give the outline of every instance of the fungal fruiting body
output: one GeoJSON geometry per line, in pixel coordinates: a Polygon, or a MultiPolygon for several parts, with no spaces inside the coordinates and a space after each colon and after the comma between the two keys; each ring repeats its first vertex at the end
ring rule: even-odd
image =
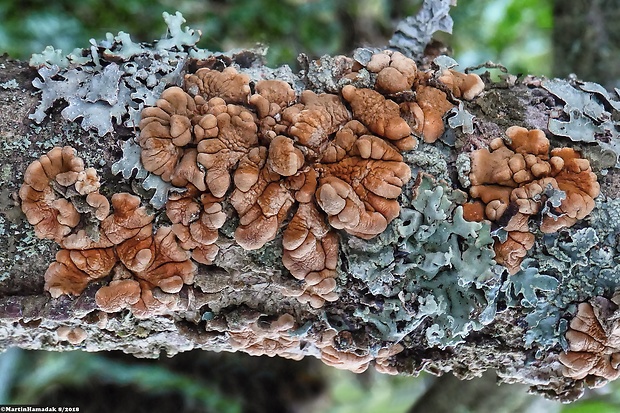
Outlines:
{"type": "Polygon", "coordinates": [[[153,235],[152,218],[140,204],[140,198],[127,193],[113,194],[111,206],[106,197],[99,193],[99,177],[92,168],[84,169],[84,164],[71,147],[53,149],[31,164],[25,173],[25,181],[20,190],[22,206],[39,237],[54,239],[61,247],[45,274],[45,289],[55,298],[65,295],[79,295],[90,283],[112,276],[111,282],[97,290],[96,300],[99,307],[108,312],[116,312],[128,308],[138,317],[144,318],[176,309],[178,294],[184,284],[191,284],[197,266],[189,260],[190,252],[182,249],[170,227],[160,227],[153,235]],[[66,216],[73,216],[69,225],[66,216]],[[80,214],[75,205],[79,206],[80,214]]]}
{"type": "Polygon", "coordinates": [[[486,218],[498,224],[507,234],[506,240],[495,242],[496,261],[508,268],[511,273],[517,272],[528,250],[533,246],[535,238],[529,227],[530,218],[541,214],[539,229],[544,233],[551,233],[572,225],[589,214],[594,207],[594,198],[600,193],[600,187],[587,159],[582,158],[573,148],[550,148],[549,141],[541,130],[529,130],[514,125],[506,131],[509,143],[500,138],[493,139],[488,149],[481,149],[471,152],[470,195],[483,203],[468,208],[469,219],[486,218]]]}
{"type": "Polygon", "coordinates": [[[577,312],[572,319],[566,335],[569,350],[559,355],[559,360],[563,366],[562,371],[565,376],[577,380],[585,379],[591,386],[598,387],[620,377],[620,326],[618,322],[617,294],[610,300],[603,297],[595,297],[589,302],[580,303],[577,312]]]}
{"type": "MultiPolygon", "coordinates": [[[[215,200],[227,199],[240,217],[234,235],[235,239],[244,249],[258,249],[275,238],[286,220],[294,214],[283,234],[283,263],[295,278],[305,281],[302,288],[292,294],[316,308],[335,298],[338,237],[333,230],[343,230],[355,236],[368,239],[380,234],[399,213],[398,197],[411,174],[400,153],[415,148],[416,140],[406,119],[401,116],[402,108],[389,97],[394,94],[425,88],[430,76],[417,71],[415,63],[398,52],[387,51],[376,54],[368,64],[367,70],[376,74],[376,90],[349,85],[342,87],[341,94],[320,93],[305,90],[298,96],[287,82],[276,80],[261,80],[251,84],[248,76],[228,67],[221,71],[205,68],[186,75],[184,87],[167,88],[154,106],[143,109],[139,142],[142,149],[142,161],[147,170],[178,186],[185,186],[198,194],[207,194],[215,200]]],[[[175,214],[173,230],[188,248],[197,248],[201,243],[194,237],[198,205],[193,203],[194,218],[181,224],[175,214]]],[[[444,92],[445,104],[433,102],[433,116],[428,111],[428,118],[443,125],[442,117],[451,106],[444,92]]],[[[466,94],[462,82],[453,82],[448,86],[472,99],[481,89],[466,94]]],[[[210,263],[218,250],[210,246],[208,251],[197,254],[210,263]]],[[[220,218],[216,223],[201,230],[215,234],[223,222],[220,218]]],[[[181,208],[171,206],[191,202],[186,199],[169,201],[169,210],[181,208]]],[[[418,99],[421,116],[428,104],[418,99]]],[[[435,140],[443,130],[443,126],[434,132],[437,136],[424,139],[435,140]]],[[[212,245],[213,237],[207,236],[206,246],[212,245]]],[[[419,128],[419,136],[425,136],[424,128],[419,128]]],[[[416,103],[411,92],[410,103],[416,103]]]]}
{"type": "MultiPolygon", "coordinates": [[[[218,232],[227,218],[220,202],[229,201],[240,218],[233,236],[244,249],[258,249],[275,238],[286,221],[293,216],[283,235],[283,264],[303,287],[290,293],[315,308],[335,299],[338,242],[337,229],[365,239],[376,237],[399,213],[398,198],[411,173],[400,152],[415,148],[414,132],[428,141],[436,139],[426,127],[411,127],[438,121],[451,106],[446,97],[424,102],[432,74],[419,72],[414,62],[397,52],[385,51],[374,55],[366,68],[376,76],[375,89],[343,86],[340,94],[321,93],[305,90],[298,96],[286,81],[262,80],[250,84],[250,77],[229,66],[220,71],[204,67],[185,76],[184,86],[166,88],[153,106],[143,108],[139,139],[143,168],[184,191],[170,197],[165,208],[173,227],[153,233],[150,218],[139,207],[139,199],[117,193],[113,199],[113,213],[105,197],[97,193],[99,179],[92,167],[86,170],[71,148],[55,149],[31,165],[22,190],[23,208],[38,235],[56,240],[64,248],[47,274],[47,287],[56,296],[66,293],[77,294],[89,283],[115,273],[113,280],[99,295],[108,311],[121,305],[135,306],[140,292],[152,286],[166,292],[148,273],[162,251],[157,240],[167,238],[201,264],[211,264],[216,257],[218,232]],[[52,180],[63,186],[73,185],[79,196],[85,195],[100,223],[93,239],[79,226],[80,215],[66,197],[54,197],[52,180]],[[390,97],[409,92],[405,101],[421,109],[412,111],[426,119],[408,119],[407,113],[390,97]],[[139,248],[137,256],[125,257],[122,252],[132,251],[127,244],[139,248]],[[117,270],[121,262],[125,270],[117,270]]],[[[482,90],[466,93],[462,81],[453,81],[454,74],[435,74],[435,81],[444,81],[457,97],[472,98],[482,90]]],[[[191,280],[192,268],[186,267],[174,279],[175,290],[191,280]]],[[[173,254],[177,266],[187,261],[173,254]]],[[[432,134],[440,134],[444,126],[439,127],[432,134]]]]}

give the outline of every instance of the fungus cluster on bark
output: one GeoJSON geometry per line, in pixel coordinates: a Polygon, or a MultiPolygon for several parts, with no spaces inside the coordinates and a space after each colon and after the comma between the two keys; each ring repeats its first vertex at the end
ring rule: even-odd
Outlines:
{"type": "Polygon", "coordinates": [[[538,229],[544,233],[552,233],[574,224],[588,215],[595,207],[594,198],[599,195],[600,187],[587,159],[582,158],[578,152],[571,148],[560,148],[550,149],[550,143],[542,130],[528,130],[514,125],[506,130],[507,142],[500,137],[491,141],[489,149],[480,149],[471,153],[471,170],[469,177],[472,185],[469,191],[471,196],[480,201],[466,205],[466,217],[472,220],[488,219],[498,224],[507,234],[507,239],[495,243],[496,261],[508,268],[510,273],[516,273],[527,252],[534,244],[535,236],[529,225],[534,217],[538,218],[538,229]]]}
{"type": "MultiPolygon", "coordinates": [[[[443,116],[453,105],[451,98],[472,98],[481,91],[481,80],[475,75],[462,75],[477,80],[472,87],[455,74],[418,71],[414,62],[397,52],[388,51],[375,54],[366,68],[376,79],[375,89],[345,85],[339,93],[316,93],[307,89],[298,95],[288,83],[274,79],[253,82],[230,66],[221,71],[205,68],[185,76],[184,86],[166,88],[154,106],[143,108],[138,141],[145,170],[184,190],[171,194],[166,204],[166,214],[172,225],[153,228],[153,218],[141,205],[141,198],[127,193],[113,194],[111,204],[98,192],[99,178],[93,168],[86,169],[72,148],[56,148],[30,166],[21,193],[24,210],[40,237],[54,239],[62,248],[45,274],[45,288],[55,299],[64,294],[79,295],[89,283],[107,281],[94,296],[100,309],[111,314],[128,308],[138,319],[182,309],[178,293],[184,285],[192,283],[198,265],[193,262],[210,265],[217,256],[219,231],[228,217],[222,203],[230,203],[239,219],[233,238],[246,250],[258,249],[275,238],[282,227],[283,265],[302,285],[284,293],[316,308],[337,299],[336,287],[339,241],[337,229],[367,240],[381,234],[399,214],[401,190],[411,177],[411,172],[401,153],[415,148],[419,137],[431,143],[443,132],[443,116]]],[[[293,317],[286,314],[268,323],[251,316],[243,326],[222,326],[229,336],[230,347],[254,354],[281,355],[297,359],[300,339],[289,333],[296,326],[293,317]]],[[[361,373],[373,362],[379,371],[396,373],[390,358],[404,349],[395,344],[370,353],[368,349],[358,349],[343,335],[330,328],[308,339],[325,363],[361,373]]],[[[346,77],[355,79],[353,70],[346,77]]]]}
{"type": "Polygon", "coordinates": [[[99,177],[92,168],[84,169],[83,162],[70,147],[54,149],[31,164],[27,170],[20,194],[23,209],[30,221],[35,223],[35,231],[40,238],[53,238],[61,247],[45,274],[45,289],[54,299],[66,294],[79,295],[90,283],[112,275],[111,281],[96,292],[96,302],[101,309],[107,312],[115,312],[128,308],[138,317],[144,318],[176,309],[178,294],[184,284],[192,284],[196,266],[190,259],[190,253],[181,247],[170,227],[161,227],[153,235],[152,217],[140,204],[140,198],[127,193],[115,193],[112,198],[112,213],[106,197],[98,193],[99,177]],[[67,216],[67,210],[76,216],[69,227],[61,218],[67,216]],[[76,205],[84,212],[77,212],[76,205]]]}
{"type": "Polygon", "coordinates": [[[98,194],[99,181],[92,167],[85,171],[84,164],[81,158],[77,157],[74,149],[67,146],[63,148],[57,147],[39,159],[31,163],[24,173],[24,183],[20,189],[19,194],[22,201],[22,209],[26,216],[29,223],[33,225],[37,236],[41,238],[59,241],[71,232],[78,224],[80,220],[80,214],[72,203],[64,196],[79,195],[86,195],[86,201],[98,218],[106,216],[109,209],[106,198],[98,194]]]}
{"type": "Polygon", "coordinates": [[[478,75],[462,75],[478,81],[472,86],[451,72],[438,74],[418,72],[415,63],[398,52],[386,51],[374,55],[368,64],[367,70],[376,74],[376,90],[348,85],[343,87],[340,94],[316,93],[306,89],[298,96],[288,83],[276,80],[262,80],[251,84],[249,77],[229,67],[221,71],[205,68],[186,75],[184,86],[167,88],[154,106],[143,109],[139,142],[142,149],[141,157],[145,168],[176,186],[189,188],[188,195],[169,201],[168,214],[174,224],[173,229],[199,262],[210,263],[217,252],[214,239],[225,218],[217,203],[226,198],[237,212],[240,220],[233,237],[247,250],[259,249],[274,238],[293,210],[293,217],[284,232],[283,263],[295,278],[304,281],[303,288],[289,293],[316,308],[335,298],[338,239],[332,229],[341,229],[358,237],[369,239],[381,233],[399,213],[398,198],[411,173],[400,152],[413,149],[417,142],[410,124],[421,125],[438,121],[442,126],[432,133],[419,126],[416,133],[430,142],[443,133],[443,114],[453,106],[445,93],[431,104],[424,102],[423,90],[436,88],[428,85],[431,79],[443,78],[456,96],[472,98],[483,89],[478,75]],[[199,213],[197,198],[206,196],[217,218],[211,219],[205,209],[199,213]],[[417,109],[401,106],[390,98],[397,95],[403,103],[419,105],[417,109]],[[177,216],[184,207],[184,217],[177,216]],[[412,110],[418,118],[409,116],[412,110]]]}

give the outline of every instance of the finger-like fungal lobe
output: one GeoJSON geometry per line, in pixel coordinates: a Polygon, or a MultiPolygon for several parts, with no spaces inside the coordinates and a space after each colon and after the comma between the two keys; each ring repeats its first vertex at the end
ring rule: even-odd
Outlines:
{"type": "Polygon", "coordinates": [[[207,193],[199,194],[195,187],[190,189],[184,194],[170,198],[166,205],[167,216],[173,222],[172,230],[178,239],[179,244],[182,248],[191,252],[191,256],[194,261],[207,265],[212,264],[220,248],[214,243],[218,238],[218,229],[222,227],[226,219],[226,215],[223,211],[218,199],[207,193]]]}
{"type": "Polygon", "coordinates": [[[515,125],[506,130],[507,142],[499,137],[490,142],[489,147],[471,152],[470,195],[483,203],[484,208],[471,206],[467,210],[470,219],[486,218],[498,224],[507,233],[506,240],[497,241],[495,246],[497,262],[507,267],[510,273],[516,273],[527,252],[534,244],[535,236],[530,227],[530,222],[539,222],[539,230],[547,234],[571,226],[588,215],[594,208],[594,198],[599,195],[600,189],[596,176],[592,171],[588,160],[583,158],[573,148],[557,148],[550,150],[550,144],[543,131],[535,129],[531,131],[515,125]]]}
{"type": "Polygon", "coordinates": [[[165,90],[157,101],[155,106],[145,108],[142,112],[142,118],[139,125],[141,130],[139,142],[142,149],[141,159],[145,169],[160,176],[166,181],[171,181],[183,154],[184,146],[192,141],[192,130],[191,119],[196,110],[196,104],[194,99],[182,89],[177,87],[172,87],[165,90]]]}
{"type": "Polygon", "coordinates": [[[236,69],[232,67],[227,67],[222,72],[205,68],[198,69],[195,74],[187,74],[185,77],[185,89],[193,96],[201,96],[206,100],[216,97],[223,99],[227,103],[246,103],[251,90],[249,84],[249,78],[247,75],[238,73],[236,69]]]}
{"type": "Polygon", "coordinates": [[[473,73],[466,74],[450,69],[446,69],[438,79],[441,82],[447,86],[455,97],[467,100],[472,100],[484,90],[484,83],[478,75],[473,73]]]}
{"type": "Polygon", "coordinates": [[[335,232],[331,230],[314,204],[310,202],[300,203],[295,214],[283,232],[283,263],[295,278],[306,281],[306,286],[297,297],[301,302],[309,302],[311,306],[317,308],[323,306],[325,301],[333,301],[338,298],[334,291],[336,284],[336,267],[338,259],[338,238],[335,232]]]}
{"type": "Polygon", "coordinates": [[[297,97],[295,92],[290,85],[286,82],[278,80],[261,80],[256,83],[255,89],[256,93],[249,97],[249,103],[255,108],[258,119],[258,124],[259,136],[263,139],[269,141],[276,136],[286,132],[287,127],[280,122],[281,117],[284,110],[297,102],[297,97]]]}
{"type": "Polygon", "coordinates": [[[394,101],[387,99],[378,92],[372,89],[356,89],[354,86],[348,85],[342,89],[342,94],[344,98],[351,106],[354,116],[367,126],[371,132],[395,142],[399,142],[405,138],[407,142],[400,143],[404,150],[412,149],[411,128],[401,116],[399,106],[394,101]]]}
{"type": "Polygon", "coordinates": [[[617,296],[611,300],[603,297],[595,297],[588,302],[579,303],[577,312],[571,320],[566,336],[568,343],[568,351],[560,354],[559,359],[563,366],[562,372],[564,376],[577,380],[584,380],[591,387],[599,387],[610,381],[620,377],[620,324],[618,320],[618,306],[616,302],[617,296]]]}

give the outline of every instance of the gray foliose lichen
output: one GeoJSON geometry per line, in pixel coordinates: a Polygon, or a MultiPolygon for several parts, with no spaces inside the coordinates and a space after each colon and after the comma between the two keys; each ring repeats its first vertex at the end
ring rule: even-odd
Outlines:
{"type": "Polygon", "coordinates": [[[56,101],[63,100],[69,105],[61,112],[64,118],[71,121],[81,118],[81,126],[87,130],[95,130],[99,136],[112,132],[115,124],[134,128],[139,122],[141,108],[146,105],[153,105],[165,88],[182,81],[181,70],[200,36],[200,31],[181,27],[185,20],[179,12],[175,16],[164,12],[164,19],[168,27],[167,34],[152,47],[133,42],[128,34],[121,32],[117,35],[107,34],[106,39],[98,42],[91,38],[89,49],[77,49],[67,56],[63,56],[61,51],[49,47],[41,54],[34,54],[30,61],[31,65],[38,68],[40,79],[35,79],[33,85],[42,92],[40,104],[30,118],[40,124],[46,116],[46,112],[56,101]]]}
{"type": "MultiPolygon", "coordinates": [[[[106,39],[98,42],[91,38],[89,49],[77,49],[65,56],[62,51],[48,47],[40,54],[33,55],[30,61],[31,66],[37,67],[40,78],[33,80],[33,85],[41,91],[41,100],[35,111],[29,117],[39,124],[45,119],[47,110],[60,100],[68,104],[61,112],[62,117],[69,121],[81,120],[83,130],[96,132],[99,137],[114,132],[116,125],[136,130],[139,123],[141,110],[145,106],[154,105],[165,88],[182,82],[183,69],[188,59],[194,55],[210,53],[195,46],[200,37],[200,31],[184,27],[185,20],[179,12],[173,15],[164,12],[163,16],[168,28],[166,34],[152,45],[133,42],[129,34],[122,32],[115,36],[108,32],[106,39]]],[[[160,208],[165,204],[171,185],[163,181],[157,176],[148,173],[142,168],[137,144],[131,138],[123,146],[123,158],[111,168],[115,174],[122,172],[124,178],[129,180],[134,170],[145,190],[156,189],[151,201],[153,207],[160,208]]]]}
{"type": "Polygon", "coordinates": [[[414,194],[410,197],[404,196],[400,216],[391,223],[387,231],[379,236],[380,240],[372,243],[350,238],[345,246],[348,272],[363,283],[372,297],[355,311],[356,316],[373,325],[382,340],[399,341],[418,328],[424,328],[426,340],[429,346],[447,347],[458,344],[472,331],[477,331],[494,319],[496,299],[500,286],[499,279],[493,270],[495,264],[489,225],[464,220],[461,204],[465,202],[466,196],[460,191],[451,189],[443,182],[436,182],[430,175],[420,174],[414,194]]]}
{"type": "Polygon", "coordinates": [[[620,200],[602,197],[596,201],[596,207],[581,225],[565,229],[558,233],[546,234],[541,242],[536,244],[530,254],[537,259],[526,259],[518,273],[510,277],[505,289],[507,293],[509,306],[521,306],[528,328],[525,338],[526,346],[540,350],[547,349],[559,344],[563,346],[563,335],[566,330],[567,321],[564,317],[575,313],[577,303],[583,302],[595,296],[604,296],[611,297],[620,284],[620,200]],[[518,292],[522,293],[522,299],[516,301],[518,292]]]}
{"type": "Polygon", "coordinates": [[[620,153],[620,134],[618,130],[620,125],[611,112],[620,110],[620,101],[614,99],[602,86],[592,82],[571,82],[559,79],[549,79],[541,82],[542,87],[564,102],[563,113],[558,117],[549,119],[548,130],[555,135],[569,138],[575,142],[582,142],[594,144],[599,147],[598,151],[592,153],[589,157],[593,166],[601,168],[620,167],[619,157],[620,153]]]}

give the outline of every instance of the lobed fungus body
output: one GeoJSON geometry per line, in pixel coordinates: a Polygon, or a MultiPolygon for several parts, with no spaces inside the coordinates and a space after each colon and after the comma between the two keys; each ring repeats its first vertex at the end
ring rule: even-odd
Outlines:
{"type": "Polygon", "coordinates": [[[610,381],[620,377],[620,327],[617,317],[618,310],[617,295],[611,300],[601,297],[595,297],[589,302],[580,303],[577,312],[571,321],[569,328],[565,335],[568,342],[568,351],[560,354],[559,359],[563,366],[562,373],[567,377],[577,380],[585,379],[591,386],[598,387],[610,381]]]}
{"type": "Polygon", "coordinates": [[[67,146],[63,148],[57,147],[29,165],[24,174],[24,184],[20,187],[19,195],[22,201],[22,209],[29,223],[34,225],[35,233],[38,237],[58,241],[70,233],[72,229],[78,225],[80,216],[73,204],[57,194],[57,187],[62,187],[63,191],[72,186],[77,192],[76,184],[85,194],[98,189],[92,185],[81,185],[83,180],[78,182],[78,178],[84,173],[84,164],[81,158],[77,157],[74,149],[67,146]]]}
{"type": "Polygon", "coordinates": [[[372,56],[366,67],[370,72],[377,73],[376,83],[375,87],[379,92],[387,94],[394,94],[411,90],[416,79],[417,75],[417,68],[415,62],[401,53],[396,51],[386,50],[372,56]]]}
{"type": "MultiPolygon", "coordinates": [[[[588,215],[594,207],[594,200],[601,190],[587,159],[582,158],[573,148],[557,148],[550,150],[549,141],[541,130],[529,130],[515,126],[507,129],[506,134],[510,141],[506,143],[500,138],[492,140],[488,149],[479,149],[471,153],[470,195],[484,204],[484,218],[495,222],[508,233],[506,239],[495,243],[496,261],[507,267],[511,273],[516,273],[528,250],[532,248],[535,237],[529,226],[532,217],[541,215],[539,229],[546,234],[571,226],[588,215]]],[[[479,207],[469,206],[469,219],[480,219],[482,215],[479,207]]]]}
{"type": "Polygon", "coordinates": [[[85,330],[79,327],[72,328],[67,326],[59,326],[56,331],[57,336],[60,341],[66,341],[73,345],[78,345],[82,343],[87,338],[87,334],[85,330]]]}
{"type": "MultiPolygon", "coordinates": [[[[70,147],[57,147],[31,164],[27,170],[25,182],[20,192],[23,196],[22,209],[32,216],[32,211],[42,211],[48,214],[42,218],[49,222],[54,218],[60,225],[63,221],[55,217],[50,205],[58,205],[61,199],[65,207],[74,210],[77,216],[71,226],[58,226],[53,230],[34,230],[40,238],[52,238],[62,247],[46,271],[44,288],[54,299],[64,295],[80,295],[90,283],[112,276],[110,283],[99,289],[94,297],[100,309],[109,312],[116,312],[129,307],[136,317],[144,318],[176,309],[177,294],[185,284],[192,284],[196,266],[190,259],[190,250],[182,248],[171,227],[160,227],[153,235],[152,218],[140,204],[140,198],[127,193],[117,193],[112,196],[112,212],[106,197],[99,193],[99,177],[93,168],[84,169],[83,162],[70,147]],[[78,203],[84,214],[91,214],[91,219],[83,223],[74,203],[78,203]],[[36,196],[36,193],[47,193],[46,197],[36,196]]],[[[221,222],[211,204],[205,200],[202,222],[208,223],[221,222]]]]}
{"type": "Polygon", "coordinates": [[[428,80],[429,75],[420,75],[413,62],[398,53],[387,52],[374,58],[368,69],[377,73],[377,90],[343,86],[341,95],[304,90],[298,97],[288,83],[275,80],[262,80],[255,83],[253,95],[249,93],[247,78],[230,68],[221,71],[205,68],[186,76],[183,88],[173,87],[166,90],[155,106],[144,108],[139,140],[146,169],[175,185],[187,187],[192,195],[173,197],[166,206],[174,233],[199,262],[212,263],[218,251],[214,243],[225,216],[216,204],[221,199],[227,199],[240,217],[233,238],[246,250],[256,250],[273,240],[294,211],[290,230],[285,230],[283,263],[293,276],[303,281],[303,287],[293,293],[301,300],[317,307],[335,299],[338,236],[334,230],[342,230],[367,240],[383,232],[399,212],[398,196],[412,174],[400,152],[413,149],[416,140],[397,103],[382,95],[405,92],[428,80]],[[207,195],[217,200],[211,206],[218,217],[214,223],[193,199],[207,195]],[[394,70],[399,73],[396,86],[386,84],[394,70]]]}

